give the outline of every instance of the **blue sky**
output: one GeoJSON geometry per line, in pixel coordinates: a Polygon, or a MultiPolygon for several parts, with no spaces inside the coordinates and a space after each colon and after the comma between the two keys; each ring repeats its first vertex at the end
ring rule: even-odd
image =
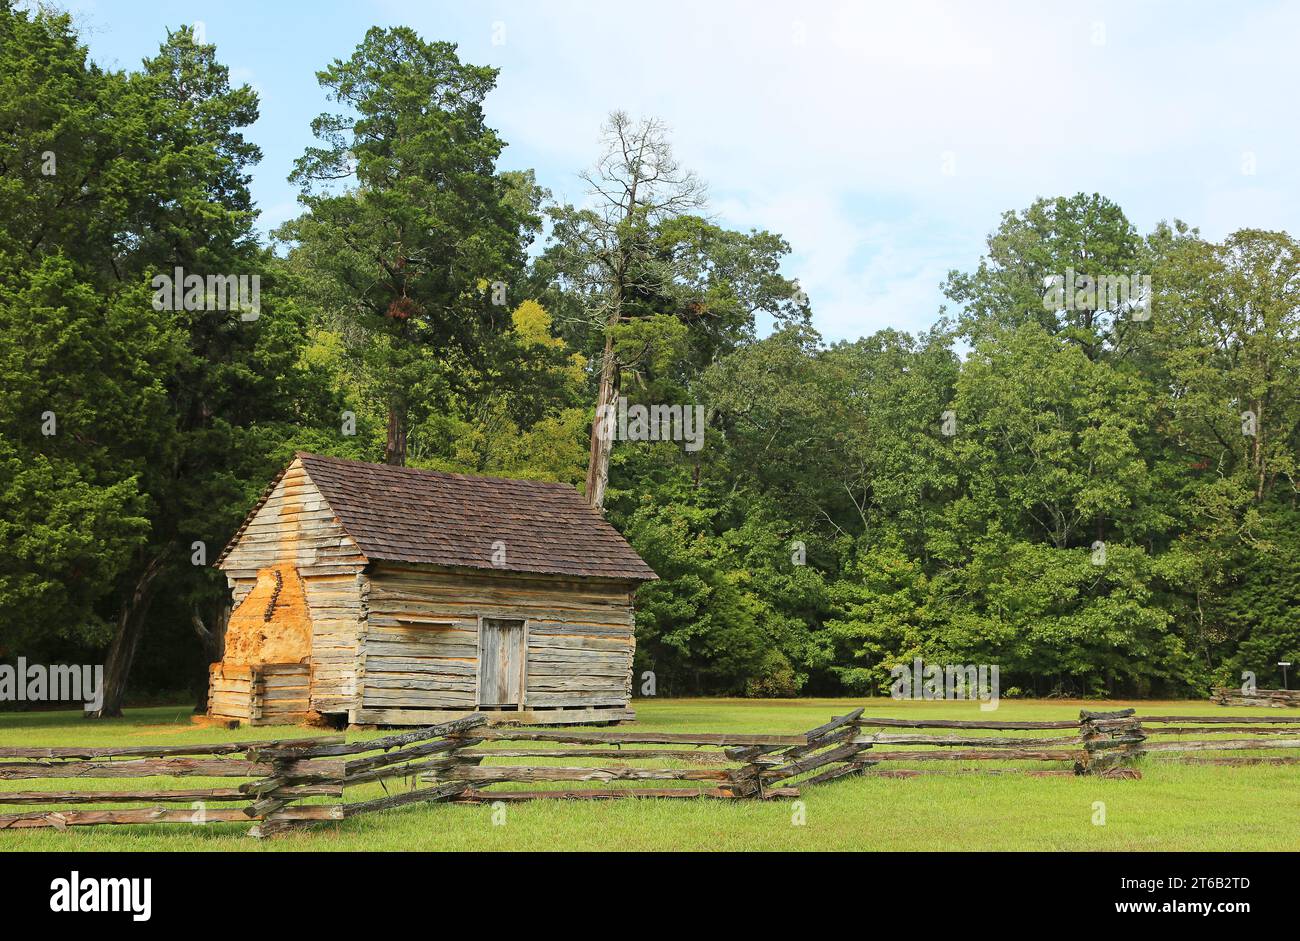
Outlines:
{"type": "Polygon", "coordinates": [[[949,268],[972,269],[1001,213],[1045,196],[1097,191],[1118,202],[1143,233],[1161,219],[1182,218],[1215,239],[1244,226],[1300,231],[1300,125],[1295,120],[1300,82],[1300,3],[1098,2],[800,2],[506,2],[366,2],[67,0],[98,63],[132,68],[156,50],[166,27],[199,22],[238,82],[249,82],[262,94],[262,114],[249,135],[265,152],[252,186],[267,229],[297,213],[295,188],[285,181],[294,160],[311,141],[309,121],[328,106],[313,74],[335,57],[347,57],[370,25],[410,25],[427,38],[456,41],[464,61],[500,67],[499,83],[487,106],[489,121],[509,143],[504,168],[532,168],[557,198],[580,201],[585,193],[576,173],[596,158],[600,124],[611,109],[661,117],[671,126],[679,159],[709,183],[711,212],[723,225],[779,231],[794,247],[785,269],[810,294],[816,326],[828,340],[853,339],[887,326],[912,331],[932,325],[943,302],[940,285],[949,268]]]}

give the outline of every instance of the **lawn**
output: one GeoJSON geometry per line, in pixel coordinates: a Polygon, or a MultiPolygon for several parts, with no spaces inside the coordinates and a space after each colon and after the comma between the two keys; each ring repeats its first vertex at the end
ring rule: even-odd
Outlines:
{"type": "MultiPolygon", "coordinates": [[[[1141,763],[1142,780],[1004,775],[940,775],[903,779],[852,777],[805,789],[799,802],[635,799],[615,801],[541,801],[507,805],[502,813],[487,805],[418,805],[331,823],[259,843],[239,824],[125,826],[0,832],[0,850],[196,850],[269,852],[291,850],[963,850],[1294,850],[1300,847],[1300,766],[1228,766],[1186,765],[1149,759],[1141,763]],[[1105,804],[1105,824],[1095,825],[1096,801],[1105,804]]],[[[973,703],[829,699],[774,700],[644,699],[635,702],[639,728],[669,731],[802,732],[861,704],[870,716],[1013,720],[1074,719],[1080,708],[1115,709],[1133,704],[1142,714],[1259,715],[1258,709],[1227,709],[1204,702],[1083,703],[1076,701],[1003,701],[996,713],[981,713],[973,703]]],[[[184,706],[129,710],[125,719],[91,724],[75,713],[0,714],[0,745],[127,745],[232,741],[321,734],[281,728],[222,730],[192,726],[184,706]]],[[[67,781],[0,781],[1,790],[32,790],[56,787],[121,788],[126,780],[67,781]]],[[[378,784],[348,791],[349,801],[379,795],[378,784]]],[[[158,786],[203,787],[203,779],[189,778],[158,786]]],[[[350,740],[384,733],[349,733],[350,740]]],[[[207,786],[231,786],[229,778],[207,786]]],[[[4,812],[34,809],[5,806],[4,812]]]]}

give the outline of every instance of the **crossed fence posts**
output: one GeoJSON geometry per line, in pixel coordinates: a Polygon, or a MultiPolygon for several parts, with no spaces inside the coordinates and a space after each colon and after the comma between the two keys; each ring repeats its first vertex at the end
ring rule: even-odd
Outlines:
{"type": "Polygon", "coordinates": [[[113,747],[0,747],[0,781],[115,778],[244,778],[235,787],[161,788],[138,782],[119,790],[0,790],[0,803],[40,808],[0,815],[0,830],[109,824],[253,822],[252,836],[268,836],[291,828],[414,804],[441,801],[468,803],[546,799],[674,798],[773,799],[798,796],[802,789],[864,772],[880,778],[903,778],[926,774],[1027,774],[1047,776],[1141,777],[1135,763],[1142,758],[1236,765],[1300,763],[1300,716],[1137,716],[1133,708],[1107,712],[1080,711],[1079,720],[1013,721],[864,717],[862,707],[800,734],[766,734],[492,726],[482,712],[432,726],[349,743],[342,735],[239,743],[113,747]],[[384,794],[346,803],[345,788],[379,783],[384,794]]]}

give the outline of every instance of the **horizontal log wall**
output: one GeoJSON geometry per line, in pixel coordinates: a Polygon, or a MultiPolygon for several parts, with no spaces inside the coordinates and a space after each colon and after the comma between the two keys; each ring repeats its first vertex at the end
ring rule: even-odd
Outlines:
{"type": "MultiPolygon", "coordinates": [[[[636,712],[630,707],[612,707],[603,706],[588,708],[555,708],[515,710],[497,710],[485,712],[491,723],[532,726],[539,725],[582,725],[620,722],[633,720],[636,712]]],[[[465,715],[465,709],[446,710],[384,708],[356,709],[352,714],[354,722],[394,726],[422,726],[450,721],[465,715]]]]}
{"type": "MultiPolygon", "coordinates": [[[[588,710],[626,709],[629,698],[634,635],[630,586],[596,581],[440,570],[433,568],[378,564],[368,577],[367,621],[364,629],[361,707],[357,721],[421,722],[421,710],[449,712],[477,709],[479,617],[527,620],[524,697],[530,720],[545,720],[541,711],[557,708],[588,710]]],[[[620,712],[612,718],[630,718],[630,712],[620,712]]]]}
{"type": "Polygon", "coordinates": [[[214,718],[237,720],[252,725],[292,724],[308,720],[313,715],[310,705],[311,666],[307,664],[264,664],[241,666],[218,663],[210,666],[208,715],[214,718]]]}
{"type": "Polygon", "coordinates": [[[207,714],[212,717],[248,722],[252,717],[253,677],[251,668],[230,666],[214,662],[209,669],[209,690],[207,714]]]}
{"type": "Polygon", "coordinates": [[[254,705],[254,719],[266,724],[289,724],[307,720],[312,714],[310,699],[312,670],[310,664],[266,664],[257,669],[254,705]]]}

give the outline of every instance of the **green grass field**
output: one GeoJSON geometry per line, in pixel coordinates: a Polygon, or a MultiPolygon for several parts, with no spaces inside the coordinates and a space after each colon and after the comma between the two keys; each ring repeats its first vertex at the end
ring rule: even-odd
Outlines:
{"type": "MultiPolygon", "coordinates": [[[[1142,780],[991,775],[940,775],[903,779],[852,777],[804,789],[800,808],[791,800],[634,799],[614,801],[539,801],[508,805],[499,825],[490,805],[418,805],[331,823],[265,841],[251,839],[239,824],[122,826],[0,832],[0,851],[135,850],[291,851],[296,850],[892,850],[1104,850],[1294,850],[1300,847],[1300,765],[1244,766],[1185,765],[1149,759],[1141,763],[1142,780]],[[1093,824],[1097,801],[1105,802],[1105,825],[1093,824]]],[[[1221,715],[1258,714],[1258,710],[1226,709],[1203,702],[1003,702],[996,713],[980,713],[976,704],[833,699],[769,700],[636,700],[639,728],[670,731],[802,732],[861,704],[869,716],[971,719],[1075,719],[1080,708],[1117,709],[1131,704],[1144,714],[1221,715]]],[[[233,741],[320,734],[285,728],[221,730],[192,727],[186,707],[130,709],[125,719],[92,724],[75,713],[0,714],[0,745],[137,745],[233,741]]],[[[71,788],[113,789],[134,786],[128,779],[72,780],[0,782],[0,790],[71,788]]],[[[158,787],[232,786],[238,780],[155,779],[158,787]]],[[[382,795],[377,784],[348,791],[349,801],[382,795]]],[[[349,733],[349,738],[377,737],[377,733],[349,733]]],[[[27,811],[32,807],[3,807],[0,812],[27,811]]]]}

